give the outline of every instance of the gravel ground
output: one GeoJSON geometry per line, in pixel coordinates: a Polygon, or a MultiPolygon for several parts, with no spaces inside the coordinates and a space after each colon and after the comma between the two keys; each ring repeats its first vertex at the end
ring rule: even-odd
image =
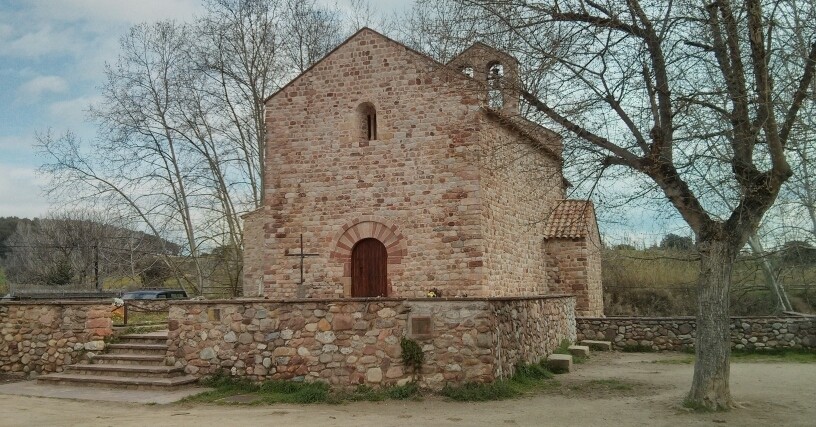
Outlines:
{"type": "Polygon", "coordinates": [[[4,426],[34,426],[49,425],[72,426],[228,426],[276,425],[299,426],[499,426],[504,425],[605,426],[693,426],[702,425],[767,426],[771,425],[816,426],[816,364],[778,363],[736,363],[732,365],[731,381],[733,394],[744,407],[725,413],[694,414],[679,407],[679,403],[691,384],[692,364],[660,362],[683,359],[685,355],[661,354],[595,353],[589,362],[577,366],[573,373],[557,376],[560,386],[538,394],[512,400],[480,403],[460,403],[432,397],[419,401],[364,402],[339,405],[282,405],[266,406],[186,404],[148,405],[43,398],[5,395],[0,398],[0,423],[4,426]]]}

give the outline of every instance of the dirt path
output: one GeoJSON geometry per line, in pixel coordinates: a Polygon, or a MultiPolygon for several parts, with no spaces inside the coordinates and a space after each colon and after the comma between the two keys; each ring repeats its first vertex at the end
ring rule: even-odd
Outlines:
{"type": "Polygon", "coordinates": [[[176,404],[157,406],[50,399],[3,395],[0,399],[0,426],[56,425],[65,426],[210,426],[278,425],[295,426],[319,425],[344,426],[499,426],[503,425],[654,426],[706,425],[759,426],[777,425],[796,426],[816,426],[816,364],[772,363],[736,363],[732,365],[732,391],[745,408],[726,413],[696,414],[680,409],[678,403],[690,385],[692,366],[687,364],[652,363],[685,356],[658,354],[596,354],[590,362],[578,366],[575,373],[558,376],[561,386],[542,394],[508,401],[479,403],[457,403],[429,397],[423,401],[362,403],[306,406],[288,405],[262,406],[189,405],[176,404]]]}

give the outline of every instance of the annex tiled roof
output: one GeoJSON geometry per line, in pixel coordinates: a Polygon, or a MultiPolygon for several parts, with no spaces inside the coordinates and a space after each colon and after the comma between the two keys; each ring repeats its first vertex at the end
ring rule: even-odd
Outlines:
{"type": "Polygon", "coordinates": [[[582,238],[588,235],[592,223],[596,220],[593,206],[590,201],[582,200],[559,200],[547,219],[544,231],[544,238],[582,238]]]}

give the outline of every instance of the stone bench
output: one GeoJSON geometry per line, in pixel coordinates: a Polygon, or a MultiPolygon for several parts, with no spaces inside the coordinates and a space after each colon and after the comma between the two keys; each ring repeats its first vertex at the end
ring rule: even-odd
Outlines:
{"type": "Polygon", "coordinates": [[[570,372],[572,369],[573,358],[571,355],[561,354],[552,354],[547,357],[547,362],[549,369],[555,372],[570,372]]]}
{"type": "Polygon", "coordinates": [[[572,345],[568,347],[568,351],[569,351],[571,355],[575,356],[588,357],[590,353],[590,347],[585,345],[572,345]]]}
{"type": "Polygon", "coordinates": [[[581,340],[580,344],[588,347],[593,350],[602,351],[612,351],[612,343],[609,341],[587,340],[581,340]]]}

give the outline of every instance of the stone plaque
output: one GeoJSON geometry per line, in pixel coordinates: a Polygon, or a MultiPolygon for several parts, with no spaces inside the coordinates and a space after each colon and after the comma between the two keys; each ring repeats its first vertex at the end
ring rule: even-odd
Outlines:
{"type": "Polygon", "coordinates": [[[423,338],[432,336],[432,320],[430,316],[412,316],[410,320],[411,334],[412,338],[423,338]]]}

